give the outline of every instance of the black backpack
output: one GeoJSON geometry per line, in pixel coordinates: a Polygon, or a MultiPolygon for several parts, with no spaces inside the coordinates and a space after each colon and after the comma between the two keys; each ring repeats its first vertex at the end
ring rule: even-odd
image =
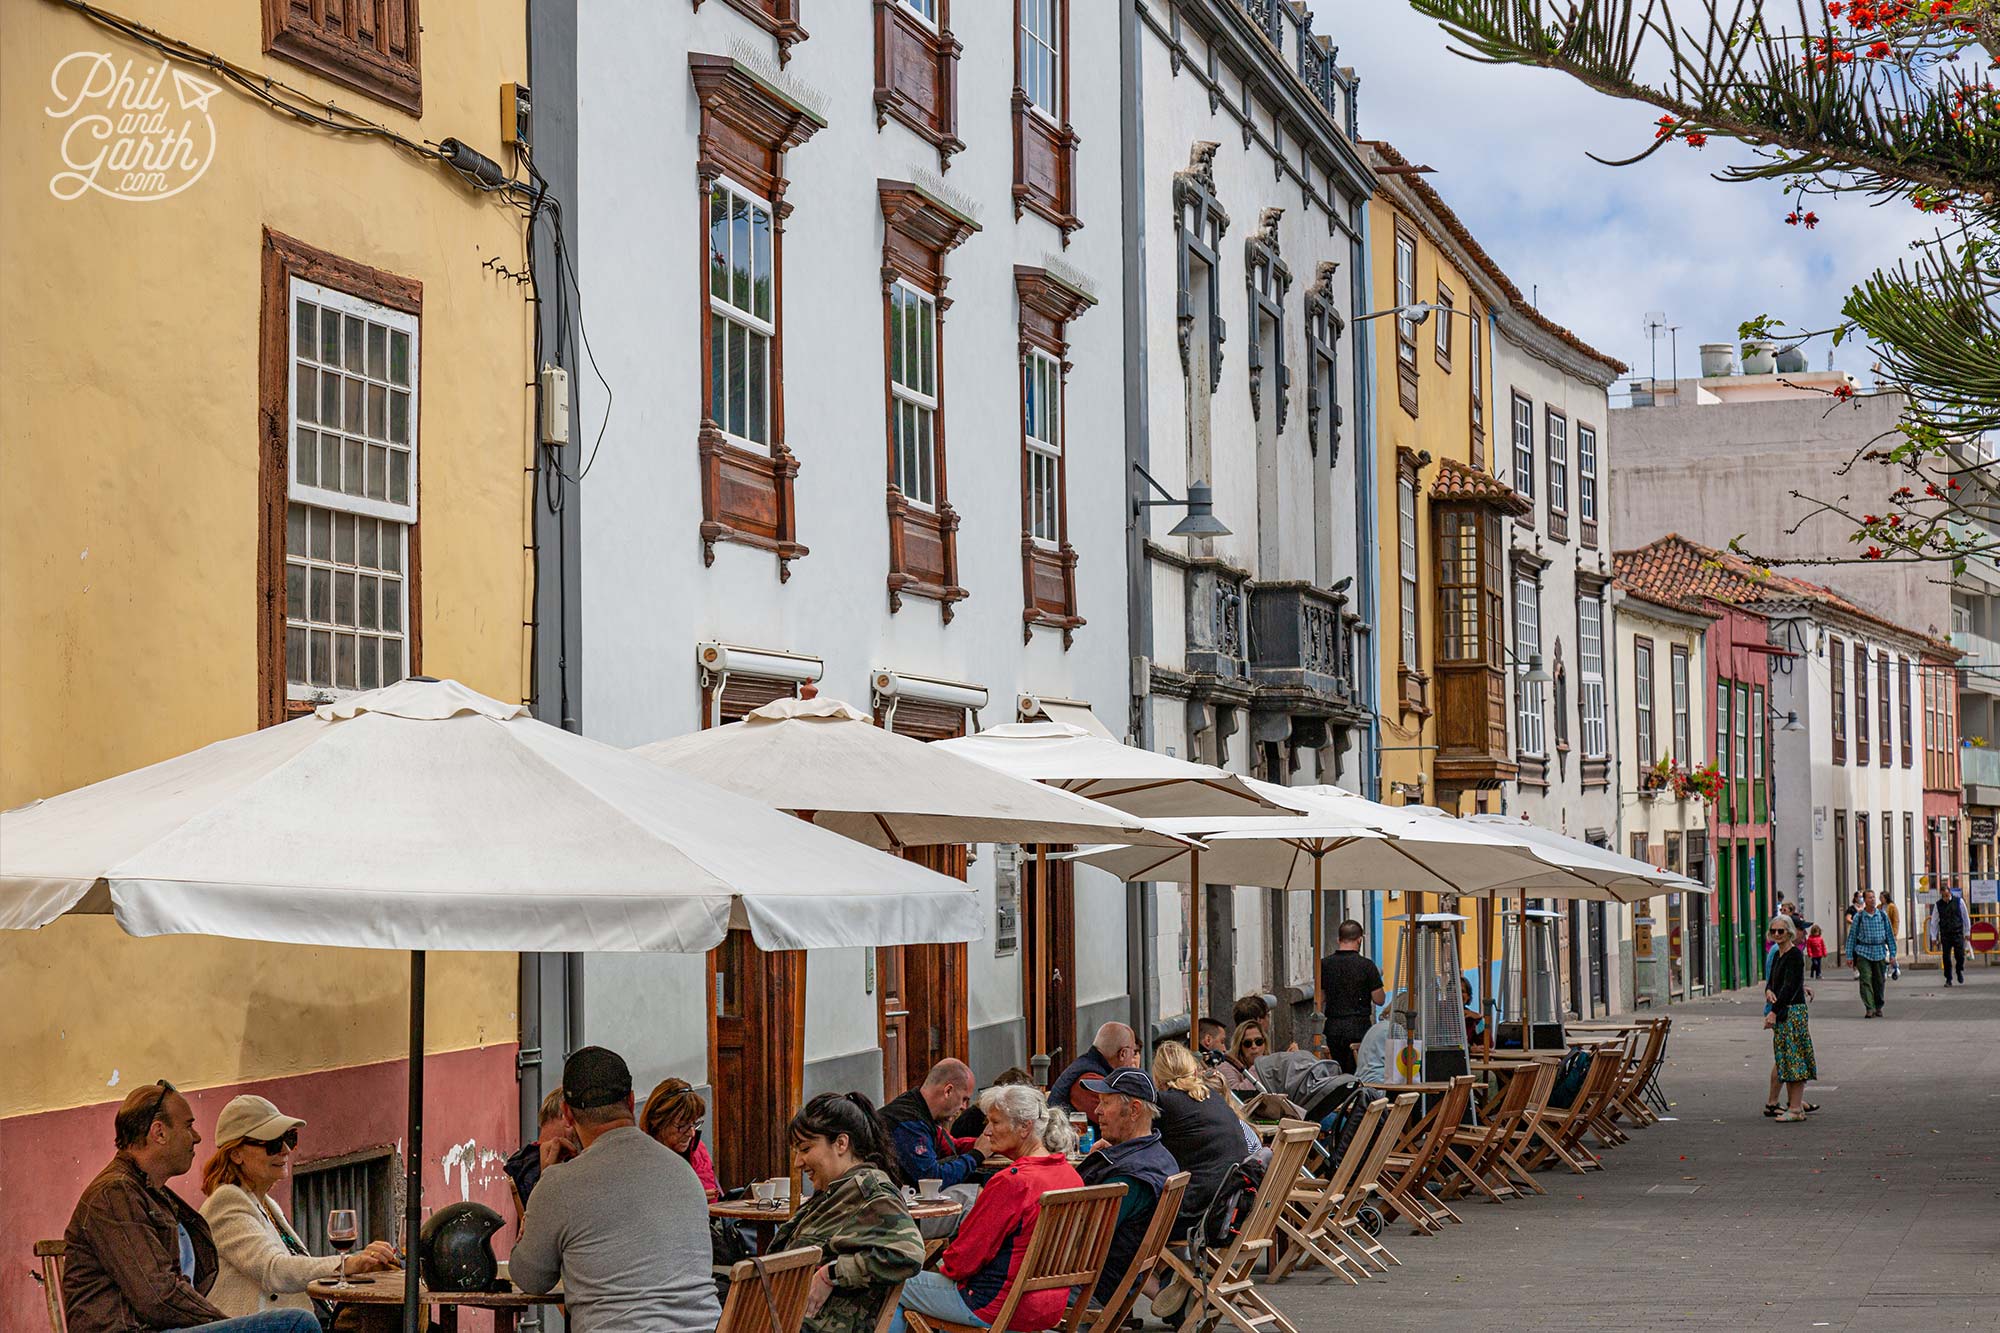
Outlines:
{"type": "Polygon", "coordinates": [[[1548,1098],[1548,1106],[1564,1109],[1570,1108],[1574,1103],[1587,1078],[1592,1056],[1590,1052],[1583,1050],[1569,1052],[1562,1060],[1557,1077],[1548,1098]]]}
{"type": "Polygon", "coordinates": [[[1224,1249],[1240,1229],[1266,1173],[1266,1162],[1254,1157],[1239,1162],[1226,1174],[1192,1233],[1197,1255],[1204,1248],[1224,1249]]]}

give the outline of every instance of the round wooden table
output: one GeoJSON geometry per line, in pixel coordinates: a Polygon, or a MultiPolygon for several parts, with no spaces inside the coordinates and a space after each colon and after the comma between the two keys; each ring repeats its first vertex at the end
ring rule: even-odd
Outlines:
{"type": "MultiPolygon", "coordinates": [[[[560,1304],[564,1298],[560,1288],[548,1294],[533,1295],[511,1288],[494,1292],[435,1292],[426,1287],[419,1289],[419,1303],[435,1308],[438,1319],[445,1330],[457,1330],[459,1311],[470,1308],[492,1310],[495,1333],[510,1333],[517,1328],[521,1314],[530,1307],[560,1304]]],[[[312,1282],[307,1290],[313,1298],[345,1305],[376,1307],[369,1313],[379,1320],[382,1329],[400,1329],[400,1313],[405,1291],[404,1272],[369,1274],[350,1279],[347,1288],[338,1287],[331,1278],[312,1282]]]]}
{"type": "MultiPolygon", "coordinates": [[[[774,1206],[765,1205],[753,1199],[715,1201],[709,1204],[709,1216],[744,1223],[750,1226],[759,1254],[768,1251],[777,1228],[792,1217],[797,1196],[792,1196],[774,1206]]],[[[908,1205],[911,1216],[918,1220],[956,1216],[964,1212],[964,1205],[954,1198],[918,1199],[908,1205]]]]}

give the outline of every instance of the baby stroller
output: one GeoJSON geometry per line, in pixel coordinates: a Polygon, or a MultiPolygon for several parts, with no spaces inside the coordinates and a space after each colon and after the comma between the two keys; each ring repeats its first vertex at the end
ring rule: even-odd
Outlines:
{"type": "MultiPolygon", "coordinates": [[[[1255,1075],[1266,1088],[1289,1099],[1305,1118],[1321,1126],[1308,1165],[1318,1175],[1331,1170],[1346,1152],[1366,1110],[1380,1095],[1332,1061],[1317,1058],[1309,1052],[1289,1051],[1269,1054],[1255,1061],[1255,1075]]],[[[1357,1217],[1371,1236],[1379,1236],[1387,1220],[1372,1204],[1363,1206],[1357,1217]]]]}

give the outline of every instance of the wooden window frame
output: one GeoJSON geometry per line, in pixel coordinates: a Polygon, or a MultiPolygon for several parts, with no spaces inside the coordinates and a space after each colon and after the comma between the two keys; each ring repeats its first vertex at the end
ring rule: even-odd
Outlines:
{"type": "MultiPolygon", "coordinates": [[[[1534,401],[1517,390],[1511,390],[1510,395],[1509,439],[1512,452],[1511,460],[1512,484],[1518,492],[1531,501],[1535,498],[1535,427],[1534,401]]],[[[1532,512],[1521,519],[1527,525],[1532,525],[1532,512]]]]}
{"type": "MultiPolygon", "coordinates": [[[[286,659],[286,528],[289,499],[292,285],[294,277],[415,317],[422,327],[422,283],[339,256],[268,228],[263,229],[259,342],[259,507],[257,593],[258,726],[270,726],[312,710],[312,702],[288,698],[286,659]]],[[[421,487],[413,475],[412,492],[419,502],[417,520],[408,524],[404,564],[407,675],[422,674],[421,487]]],[[[412,419],[412,439],[422,442],[423,373],[419,362],[412,419]]],[[[420,442],[414,469],[421,472],[422,455],[420,442]]]]}
{"type": "Polygon", "coordinates": [[[1429,457],[1400,446],[1397,451],[1397,538],[1399,699],[1401,711],[1428,718],[1431,714],[1428,696],[1429,675],[1422,670],[1420,554],[1423,540],[1420,471],[1429,457]],[[1409,502],[1409,541],[1403,541],[1403,501],[1406,494],[1409,502]]]}
{"type": "Polygon", "coordinates": [[[263,53],[291,63],[418,118],[423,112],[420,48],[421,42],[420,0],[351,0],[261,0],[263,53]]]}
{"type": "Polygon", "coordinates": [[[1732,720],[1733,716],[1732,702],[1734,682],[1727,676],[1717,676],[1715,683],[1713,709],[1715,720],[1716,751],[1714,761],[1718,774],[1721,779],[1717,807],[1718,818],[1725,823],[1735,822],[1736,812],[1732,798],[1731,775],[1733,748],[1732,720]]]}
{"type": "Polygon", "coordinates": [[[1577,419],[1572,423],[1576,446],[1576,461],[1577,510],[1580,543],[1586,548],[1597,548],[1599,541],[1599,503],[1598,486],[1600,469],[1598,429],[1593,425],[1577,419]],[[1588,463],[1586,467],[1586,438],[1588,442],[1588,463]]]}
{"type": "Polygon", "coordinates": [[[1567,414],[1545,405],[1543,426],[1548,498],[1548,534],[1553,541],[1564,542],[1568,541],[1569,487],[1568,436],[1569,421],[1567,414]]]}
{"type": "Polygon", "coordinates": [[[1503,649],[1506,631],[1507,563],[1503,536],[1505,507],[1489,498],[1434,500],[1431,505],[1434,666],[1437,678],[1438,748],[1433,770],[1439,790],[1485,790],[1520,777],[1509,735],[1512,730],[1503,649]],[[1468,591],[1475,601],[1471,622],[1476,627],[1477,643],[1461,644],[1465,651],[1452,660],[1445,657],[1446,591],[1468,591]],[[1447,585],[1446,543],[1455,525],[1460,535],[1470,530],[1474,568],[1447,585]]]}
{"type": "Polygon", "coordinates": [[[1769,737],[1769,723],[1766,687],[1753,684],[1750,693],[1749,741],[1750,745],[1749,767],[1752,792],[1752,811],[1756,822],[1764,822],[1767,812],[1769,737]]]}
{"type": "Polygon", "coordinates": [[[1439,321],[1433,337],[1434,360],[1439,367],[1448,373],[1452,370],[1452,355],[1451,320],[1455,312],[1453,292],[1440,277],[1436,284],[1435,304],[1440,308],[1433,313],[1439,321]]]}
{"type": "MultiPolygon", "coordinates": [[[[1416,302],[1420,252],[1416,232],[1399,215],[1394,222],[1392,260],[1392,287],[1398,307],[1416,302]],[[1406,296],[1401,269],[1406,245],[1409,258],[1409,277],[1406,296]]],[[[1400,406],[1411,418],[1419,415],[1419,387],[1416,325],[1399,315],[1393,318],[1400,406]]]]}
{"type": "Polygon", "coordinates": [[[1914,766],[1913,712],[1912,703],[1913,677],[1913,664],[1909,656],[1901,658],[1899,678],[1899,717],[1901,737],[1900,755],[1902,767],[1908,769],[1914,766]]]}
{"type": "Polygon", "coordinates": [[[1751,797],[1753,778],[1751,770],[1751,731],[1753,724],[1750,705],[1752,687],[1749,682],[1736,681],[1733,690],[1732,744],[1736,747],[1732,759],[1734,769],[1739,817],[1756,822],[1751,797]]]}
{"type": "Polygon", "coordinates": [[[1609,759],[1610,721],[1608,715],[1608,691],[1606,671],[1609,656],[1604,601],[1600,590],[1580,590],[1577,597],[1579,734],[1581,758],[1586,761],[1600,761],[1609,759]],[[1592,605],[1596,610],[1598,668],[1594,675],[1585,667],[1584,605],[1592,605]],[[1584,708],[1593,684],[1597,690],[1594,713],[1584,708]],[[1593,746],[1592,721],[1596,722],[1596,738],[1593,746]]]}
{"type": "Polygon", "coordinates": [[[1854,756],[1857,765],[1864,766],[1870,763],[1872,718],[1869,701],[1872,654],[1864,640],[1854,642],[1854,726],[1853,730],[1854,756]]]}
{"type": "MultiPolygon", "coordinates": [[[[809,39],[810,34],[799,24],[801,0],[723,0],[731,7],[773,38],[777,45],[778,62],[781,68],[789,61],[792,46],[809,39]]],[[[692,8],[698,12],[704,0],[692,0],[692,8]]]]}
{"type": "Polygon", "coordinates": [[[978,223],[910,181],[877,180],[878,199],[884,222],[882,264],[886,495],[889,530],[888,594],[891,613],[900,611],[905,595],[938,601],[944,623],[952,622],[955,603],[970,595],[958,582],[957,535],[961,517],[949,502],[946,376],[946,314],[950,307],[945,257],[979,228],[978,223]],[[899,282],[932,295],[936,305],[934,450],[935,454],[935,504],[927,508],[913,504],[895,485],[895,396],[891,370],[891,294],[899,282]]]}
{"type": "Polygon", "coordinates": [[[1658,759],[1656,680],[1657,656],[1654,641],[1648,636],[1634,636],[1634,676],[1635,738],[1640,765],[1650,770],[1658,759]]]}
{"type": "Polygon", "coordinates": [[[1673,711],[1671,741],[1673,758],[1684,770],[1693,768],[1692,748],[1693,732],[1692,723],[1691,654],[1688,646],[1677,644],[1670,646],[1670,703],[1673,711]]]}
{"type": "Polygon", "coordinates": [[[938,12],[934,25],[901,0],[874,0],[874,101],[878,134],[891,117],[920,137],[937,151],[940,170],[949,170],[953,156],[967,146],[958,136],[958,65],[963,47],[951,31],[951,0],[936,0],[938,12]]]}
{"type": "Polygon", "coordinates": [[[1025,87],[1025,0],[1014,0],[1014,83],[1012,94],[1013,171],[1012,198],[1016,221],[1029,211],[1057,227],[1063,247],[1083,224],[1076,211],[1076,154],[1080,140],[1071,123],[1069,0],[1047,0],[1056,32],[1055,73],[1060,110],[1053,115],[1033,101],[1025,87]]]}
{"type": "MultiPolygon", "coordinates": [[[[1516,698],[1516,747],[1519,756],[1545,762],[1547,757],[1548,731],[1546,712],[1546,687],[1540,683],[1531,684],[1525,680],[1525,673],[1516,671],[1514,683],[1516,698]],[[1526,721],[1534,721],[1534,736],[1531,744],[1526,721]]],[[[1530,661],[1541,655],[1541,589],[1539,577],[1522,568],[1515,571],[1515,599],[1514,633],[1516,661],[1530,661]],[[1521,619],[1523,589],[1532,590],[1535,622],[1532,638],[1526,634],[1521,619]]]]}
{"type": "Polygon", "coordinates": [[[785,155],[826,125],[823,117],[785,98],[733,57],[695,52],[688,56],[690,78],[700,106],[696,179],[700,288],[700,410],[697,433],[702,509],[699,532],[704,566],[713,565],[717,543],[736,542],[776,554],[780,583],[789,580],[791,562],[810,553],[798,539],[794,483],[801,467],[787,439],[784,399],[784,234],[792,206],[786,199],[785,155]],[[772,218],[772,328],[767,390],[769,394],[768,449],[751,448],[730,438],[714,418],[711,332],[710,209],[713,189],[723,181],[770,203],[772,218]]]}
{"type": "Polygon", "coordinates": [[[1068,435],[1067,430],[1068,377],[1070,370],[1068,324],[1095,304],[1095,298],[1043,268],[1017,264],[1014,274],[1019,312],[1018,337],[1023,400],[1021,449],[1022,507],[1023,642],[1030,641],[1037,626],[1059,629],[1066,652],[1072,644],[1075,630],[1087,622],[1078,613],[1076,585],[1077,551],[1069,540],[1067,490],[1068,435]],[[1052,546],[1033,536],[1031,456],[1026,417],[1028,377],[1037,354],[1053,359],[1058,369],[1056,478],[1057,536],[1052,546]]]}
{"type": "Polygon", "coordinates": [[[1476,303],[1469,307],[1468,365],[1470,381],[1469,412],[1472,464],[1477,470],[1486,468],[1486,426],[1484,380],[1485,359],[1483,345],[1485,315],[1476,303]]]}
{"type": "Polygon", "coordinates": [[[1828,650],[1831,702],[1830,716],[1832,759],[1833,764],[1843,766],[1847,765],[1847,729],[1848,695],[1846,684],[1846,642],[1838,637],[1830,637],[1828,650]]]}
{"type": "Polygon", "coordinates": [[[1895,760],[1892,720],[1894,705],[1891,686],[1892,666],[1888,649],[1884,648],[1878,657],[1877,692],[1878,734],[1878,763],[1880,767],[1891,767],[1895,760]]]}

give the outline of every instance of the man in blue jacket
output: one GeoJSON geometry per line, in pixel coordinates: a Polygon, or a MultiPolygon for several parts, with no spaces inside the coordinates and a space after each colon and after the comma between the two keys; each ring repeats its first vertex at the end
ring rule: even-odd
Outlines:
{"type": "Polygon", "coordinates": [[[944,1189],[974,1180],[982,1170],[983,1157],[952,1137],[947,1127],[970,1101],[974,1088],[974,1074],[965,1062],[949,1058],[936,1063],[919,1087],[908,1090],[882,1107],[880,1116],[891,1142],[897,1166],[910,1186],[924,1179],[942,1180],[944,1189]]]}
{"type": "Polygon", "coordinates": [[[1864,892],[1863,910],[1856,915],[1848,937],[1850,960],[1856,973],[1866,1018],[1881,1017],[1883,1011],[1885,974],[1895,955],[1895,933],[1888,916],[1878,905],[1877,893],[1870,889],[1864,892]]]}

